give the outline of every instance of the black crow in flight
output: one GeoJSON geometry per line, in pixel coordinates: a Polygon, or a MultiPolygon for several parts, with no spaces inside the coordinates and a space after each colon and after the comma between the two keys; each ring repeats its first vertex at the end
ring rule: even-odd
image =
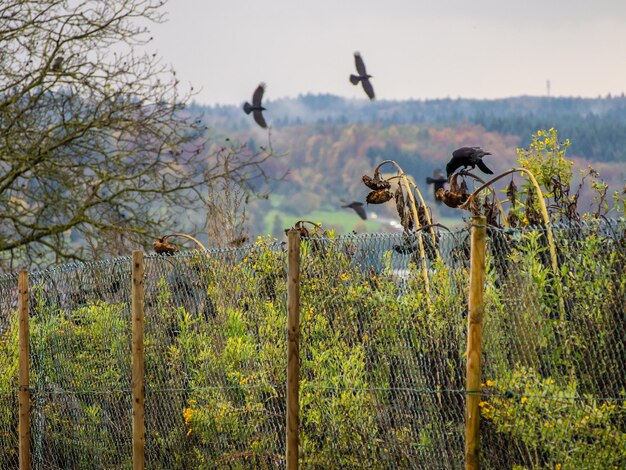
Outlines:
{"type": "Polygon", "coordinates": [[[351,208],[358,214],[361,219],[365,220],[367,219],[367,215],[365,210],[363,206],[363,203],[354,201],[356,202],[352,202],[349,204],[341,206],[344,208],[351,208]]]}
{"type": "Polygon", "coordinates": [[[447,179],[443,177],[443,172],[439,169],[434,171],[433,177],[426,177],[426,183],[434,185],[433,191],[436,201],[440,202],[436,197],[437,190],[444,188],[444,183],[446,183],[447,179]]]}
{"type": "Polygon", "coordinates": [[[373,100],[375,97],[374,91],[371,83],[369,78],[373,77],[367,73],[365,65],[361,56],[359,52],[355,52],[354,55],[356,68],[358,75],[351,74],[349,78],[351,83],[356,86],[360,81],[363,88],[370,100],[373,100]]]}
{"type": "Polygon", "coordinates": [[[252,105],[246,101],[243,106],[243,109],[246,114],[250,114],[252,112],[253,117],[255,121],[259,126],[263,128],[267,128],[267,125],[263,116],[262,111],[267,110],[262,105],[262,100],[265,89],[265,84],[261,83],[256,89],[253,94],[252,101],[252,105]]]}
{"type": "Polygon", "coordinates": [[[461,167],[465,168],[469,167],[473,169],[477,166],[482,171],[487,174],[493,174],[493,171],[488,168],[482,160],[485,155],[491,155],[491,152],[486,152],[479,147],[461,147],[453,152],[452,158],[447,165],[446,170],[448,179],[457,169],[461,167]]]}

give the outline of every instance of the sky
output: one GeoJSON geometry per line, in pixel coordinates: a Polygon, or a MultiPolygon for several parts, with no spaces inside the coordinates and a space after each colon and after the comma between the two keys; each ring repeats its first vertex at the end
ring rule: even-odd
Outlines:
{"type": "Polygon", "coordinates": [[[172,65],[184,86],[192,85],[197,92],[194,101],[209,105],[241,104],[250,99],[253,91],[261,81],[267,84],[265,99],[269,100],[308,94],[331,94],[349,98],[365,98],[363,91],[349,82],[348,77],[354,70],[353,52],[360,51],[368,70],[378,99],[388,100],[454,98],[492,99],[524,95],[547,95],[556,96],[596,97],[626,92],[626,0],[366,0],[169,0],[165,7],[167,22],[150,26],[154,39],[148,47],[159,53],[164,63],[172,65]]]}

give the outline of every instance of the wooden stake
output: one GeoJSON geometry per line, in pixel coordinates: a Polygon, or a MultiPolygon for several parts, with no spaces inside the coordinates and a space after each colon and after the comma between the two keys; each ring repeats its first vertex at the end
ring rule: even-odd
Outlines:
{"type": "Polygon", "coordinates": [[[292,229],[288,233],[288,311],[287,328],[288,332],[286,402],[287,406],[286,427],[286,448],[287,470],[293,470],[298,469],[299,443],[299,383],[300,361],[299,351],[300,333],[299,317],[300,303],[300,232],[292,229]]]}
{"type": "Polygon", "coordinates": [[[29,379],[29,277],[28,272],[24,271],[19,273],[18,282],[18,344],[19,348],[18,359],[18,389],[19,415],[18,419],[19,449],[19,466],[20,470],[30,470],[31,466],[30,439],[30,402],[29,379]]]}
{"type": "Polygon", "coordinates": [[[467,470],[474,470],[479,468],[480,441],[480,412],[479,408],[480,396],[482,326],[484,311],[485,253],[486,237],[486,216],[476,216],[471,219],[472,226],[471,231],[470,286],[468,312],[466,385],[466,424],[465,465],[467,470]]]}
{"type": "Polygon", "coordinates": [[[133,415],[133,470],[141,470],[145,469],[145,428],[144,417],[145,413],[144,406],[144,346],[143,342],[144,328],[144,275],[143,252],[139,251],[133,251],[132,258],[132,377],[131,381],[132,391],[133,415]]]}

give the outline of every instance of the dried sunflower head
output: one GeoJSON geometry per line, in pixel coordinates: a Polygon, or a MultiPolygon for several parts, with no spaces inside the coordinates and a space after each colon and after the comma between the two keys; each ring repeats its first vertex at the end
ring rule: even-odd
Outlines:
{"type": "Polygon", "coordinates": [[[373,190],[383,190],[388,189],[392,186],[388,181],[381,179],[379,174],[376,172],[373,178],[367,175],[363,175],[362,178],[363,183],[369,188],[373,190]]]}
{"type": "Polygon", "coordinates": [[[506,193],[509,200],[513,208],[515,208],[516,202],[516,197],[518,189],[516,185],[515,184],[513,179],[511,179],[511,181],[507,187],[506,189],[506,193]]]}
{"type": "Polygon", "coordinates": [[[453,208],[457,208],[465,202],[468,198],[467,194],[463,194],[442,188],[437,191],[437,199],[442,201],[449,207],[453,208]]]}
{"type": "Polygon", "coordinates": [[[165,236],[157,241],[153,242],[153,246],[154,250],[157,254],[162,254],[171,255],[178,251],[178,248],[168,243],[167,240],[168,236],[165,236]]]}
{"type": "Polygon", "coordinates": [[[381,204],[386,202],[393,198],[393,194],[389,190],[385,189],[378,190],[374,190],[369,193],[366,197],[366,202],[369,204],[381,204]]]}

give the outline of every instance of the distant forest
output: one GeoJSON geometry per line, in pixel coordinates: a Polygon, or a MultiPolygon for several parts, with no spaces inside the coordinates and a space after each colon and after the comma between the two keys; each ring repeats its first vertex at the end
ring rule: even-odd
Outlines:
{"type": "MultiPolygon", "coordinates": [[[[526,96],[494,100],[452,99],[389,101],[383,100],[371,102],[364,100],[347,99],[332,95],[324,94],[316,95],[308,94],[293,98],[266,100],[266,118],[274,129],[303,125],[343,125],[357,123],[374,123],[378,125],[419,125],[425,127],[438,127],[481,126],[487,131],[519,137],[520,146],[526,146],[537,129],[553,127],[573,142],[567,154],[584,157],[592,161],[613,162],[626,162],[626,99],[625,95],[593,98],[559,97],[534,97],[526,96]]],[[[241,110],[239,106],[206,106],[195,103],[190,106],[190,112],[203,115],[209,126],[240,131],[248,129],[255,124],[241,110]]]]}

